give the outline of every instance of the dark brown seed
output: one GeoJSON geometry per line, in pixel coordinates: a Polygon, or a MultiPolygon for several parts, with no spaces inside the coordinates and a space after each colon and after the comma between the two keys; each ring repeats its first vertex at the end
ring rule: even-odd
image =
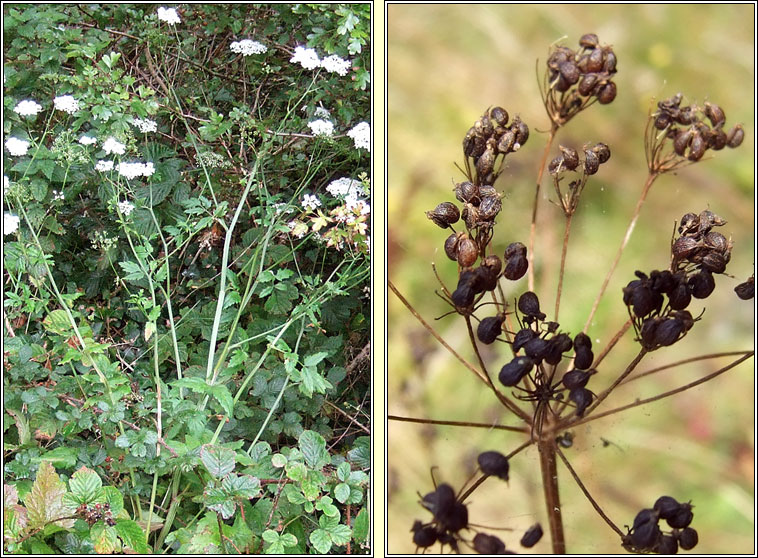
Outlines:
{"type": "Polygon", "coordinates": [[[515,131],[516,137],[516,142],[522,146],[527,142],[529,135],[529,129],[527,125],[517,116],[512,123],[512,127],[515,131]]]}
{"type": "Polygon", "coordinates": [[[608,49],[605,52],[603,67],[603,71],[609,74],[613,74],[616,72],[616,68],[617,60],[615,54],[612,50],[608,49]]]}
{"type": "Polygon", "coordinates": [[[502,204],[499,195],[489,196],[483,198],[479,208],[479,216],[481,220],[488,221],[492,221],[502,209],[502,204]]]}
{"type": "Polygon", "coordinates": [[[427,211],[426,216],[436,224],[442,228],[446,228],[455,223],[460,219],[460,213],[458,207],[454,204],[450,202],[443,202],[436,207],[433,211],[427,211]]]}
{"type": "Polygon", "coordinates": [[[477,174],[481,177],[486,175],[490,173],[493,169],[496,156],[494,148],[488,147],[481,156],[477,159],[476,164],[477,174]]]}
{"type": "Polygon", "coordinates": [[[479,212],[477,208],[471,203],[467,203],[464,207],[461,216],[468,230],[469,229],[473,229],[478,225],[479,221],[479,212]]]}
{"type": "Polygon", "coordinates": [[[527,248],[523,243],[519,242],[514,242],[508,245],[504,253],[504,257],[506,260],[510,259],[515,256],[526,257],[527,252],[527,248]]]}
{"type": "Polygon", "coordinates": [[[609,147],[603,143],[598,143],[591,149],[598,157],[600,164],[603,164],[609,160],[611,155],[609,147]]]}
{"type": "Polygon", "coordinates": [[[492,273],[498,275],[502,268],[502,261],[498,256],[494,255],[490,255],[485,258],[482,262],[482,266],[487,268],[492,273]]]}
{"type": "Polygon", "coordinates": [[[599,42],[598,36],[593,33],[589,33],[583,35],[579,40],[579,44],[581,47],[594,49],[598,46],[599,42]]]}
{"type": "Polygon", "coordinates": [[[727,135],[722,129],[718,129],[713,132],[709,138],[709,147],[717,151],[722,149],[726,146],[727,142],[727,135]]]}
{"type": "Polygon", "coordinates": [[[666,113],[660,112],[656,117],[654,123],[655,128],[659,130],[664,130],[671,122],[670,116],[666,113]]]}
{"type": "Polygon", "coordinates": [[[573,61],[566,61],[561,64],[559,68],[561,75],[566,81],[569,85],[572,85],[579,81],[580,73],[577,67],[573,61]]]}
{"type": "Polygon", "coordinates": [[[565,168],[563,156],[557,156],[549,163],[548,168],[548,172],[553,175],[555,175],[565,168]]]}
{"type": "Polygon", "coordinates": [[[697,214],[691,213],[687,213],[681,218],[680,223],[678,230],[679,234],[687,234],[693,232],[697,230],[699,226],[699,218],[697,214]]]}
{"type": "Polygon", "coordinates": [[[609,104],[615,99],[617,92],[616,83],[610,81],[603,85],[597,94],[598,102],[601,104],[609,104]]]}
{"type": "Polygon", "coordinates": [[[506,279],[514,281],[523,277],[528,269],[528,261],[526,257],[520,256],[514,256],[507,261],[503,274],[506,279]]]}
{"type": "Polygon", "coordinates": [[[672,247],[672,254],[676,260],[680,261],[690,256],[700,247],[700,243],[695,239],[689,236],[680,236],[674,243],[672,247]]]}
{"type": "Polygon", "coordinates": [[[674,318],[666,319],[659,323],[655,331],[654,343],[661,346],[669,346],[675,343],[681,336],[685,329],[684,324],[681,320],[674,318]]]}
{"type": "Polygon", "coordinates": [[[563,155],[565,169],[566,168],[569,170],[575,170],[578,166],[579,162],[579,158],[578,154],[576,150],[570,147],[558,146],[563,155]]]}
{"type": "Polygon", "coordinates": [[[584,153],[585,157],[584,168],[584,173],[587,175],[593,175],[598,172],[599,166],[599,158],[593,151],[589,150],[585,150],[584,153]]]}
{"type": "Polygon", "coordinates": [[[472,183],[468,181],[456,184],[455,190],[456,199],[464,203],[476,201],[478,190],[476,186],[472,183]]]}
{"type": "MultiPolygon", "coordinates": [[[[541,314],[539,300],[535,292],[527,291],[520,296],[518,302],[518,309],[522,314],[530,316],[536,316],[541,314]]],[[[543,318],[544,318],[544,314],[542,314],[543,318]]]]}
{"type": "Polygon", "coordinates": [[[696,530],[692,528],[688,527],[679,532],[678,536],[679,546],[684,550],[690,550],[696,546],[698,542],[698,534],[696,530]]]}
{"type": "Polygon", "coordinates": [[[715,287],[715,282],[711,273],[706,270],[701,270],[701,271],[691,276],[688,281],[691,294],[696,298],[701,299],[707,298],[713,291],[715,287]]]}
{"type": "Polygon", "coordinates": [[[448,258],[454,261],[458,260],[457,259],[457,250],[458,242],[460,235],[465,236],[465,233],[461,232],[451,234],[445,241],[444,248],[446,254],[448,258]]]}
{"type": "Polygon", "coordinates": [[[478,255],[478,250],[474,241],[468,237],[460,238],[457,249],[457,261],[461,267],[466,268],[473,266],[477,259],[478,255]]]}
{"type": "Polygon", "coordinates": [[[512,130],[508,130],[504,132],[497,145],[497,149],[499,153],[504,154],[510,153],[516,140],[516,134],[512,130]]]}
{"type": "Polygon", "coordinates": [[[747,281],[736,286],[734,290],[738,297],[743,300],[748,300],[754,298],[754,277],[750,277],[747,281]]]}
{"type": "Polygon", "coordinates": [[[677,132],[673,142],[673,149],[677,155],[684,156],[687,149],[692,141],[694,132],[691,128],[686,130],[680,130],[677,132]]]}
{"type": "Polygon", "coordinates": [[[506,110],[501,107],[497,106],[490,109],[490,116],[497,124],[501,126],[505,126],[508,122],[509,116],[506,110]]]}
{"type": "Polygon", "coordinates": [[[505,553],[505,545],[498,537],[484,533],[477,533],[474,538],[473,541],[474,550],[478,553],[484,555],[497,555],[505,553]]]}
{"type": "Polygon", "coordinates": [[[507,457],[501,453],[496,451],[486,451],[479,454],[477,461],[481,470],[485,475],[494,476],[506,481],[508,480],[509,463],[507,457]]]}
{"type": "Polygon", "coordinates": [[[559,92],[565,92],[570,88],[571,84],[564,78],[562,74],[558,73],[555,79],[551,80],[551,87],[555,90],[559,92]]]}
{"type": "Polygon", "coordinates": [[[592,92],[595,86],[598,82],[598,78],[597,74],[585,74],[580,81],[577,89],[580,94],[584,96],[589,96],[592,92]]]}
{"type": "Polygon", "coordinates": [[[689,161],[696,161],[700,160],[705,153],[707,147],[706,142],[700,134],[695,134],[692,139],[688,156],[689,161]]]}
{"type": "Polygon", "coordinates": [[[682,310],[686,308],[691,301],[691,295],[686,283],[679,283],[674,290],[668,293],[669,301],[669,306],[674,310],[682,310]]]}
{"type": "Polygon", "coordinates": [[[727,135],[727,145],[731,148],[735,148],[739,146],[743,142],[744,136],[744,131],[741,125],[738,124],[730,130],[730,131],[727,135]]]}
{"type": "Polygon", "coordinates": [[[726,259],[720,252],[708,252],[703,257],[701,261],[701,267],[713,273],[724,273],[726,266],[726,259]]]}
{"type": "Polygon", "coordinates": [[[717,105],[707,102],[704,103],[705,111],[704,109],[705,114],[709,119],[713,127],[721,127],[725,122],[725,114],[723,110],[717,105]]]}
{"type": "Polygon", "coordinates": [[[494,342],[500,334],[502,330],[503,317],[499,316],[484,318],[479,324],[477,328],[477,336],[480,341],[485,344],[490,344],[494,342]]]}
{"type": "Polygon", "coordinates": [[[587,66],[586,71],[591,73],[600,72],[602,69],[604,60],[603,50],[600,48],[595,48],[589,55],[587,62],[587,66]]]}
{"type": "Polygon", "coordinates": [[[520,544],[526,548],[530,548],[536,544],[541,539],[543,535],[543,531],[540,524],[538,523],[529,528],[525,533],[521,539],[520,544]]]}

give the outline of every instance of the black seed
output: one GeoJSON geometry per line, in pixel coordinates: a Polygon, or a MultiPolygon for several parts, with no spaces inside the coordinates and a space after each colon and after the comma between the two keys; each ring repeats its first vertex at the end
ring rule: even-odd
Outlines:
{"type": "Polygon", "coordinates": [[[529,341],[524,345],[524,349],[527,356],[528,356],[537,363],[543,360],[549,347],[548,342],[540,337],[535,337],[529,341]]]}
{"type": "Polygon", "coordinates": [[[521,295],[518,301],[518,309],[525,315],[530,316],[534,316],[541,320],[545,318],[545,314],[540,312],[539,300],[536,294],[530,291],[527,291],[521,295]]]}
{"type": "Polygon", "coordinates": [[[609,160],[611,155],[609,147],[603,143],[598,143],[592,148],[593,152],[595,152],[598,157],[600,164],[603,164],[609,160]]]}
{"type": "Polygon", "coordinates": [[[658,513],[660,518],[667,519],[673,517],[680,508],[680,503],[672,497],[668,496],[661,496],[656,501],[653,507],[658,513]]]}
{"type": "Polygon", "coordinates": [[[684,331],[684,325],[681,320],[674,318],[666,319],[659,323],[655,331],[654,343],[661,346],[669,346],[675,343],[681,336],[684,331]]]}
{"type": "Polygon", "coordinates": [[[437,517],[441,514],[446,514],[450,512],[456,502],[455,492],[450,485],[444,483],[437,486],[436,490],[425,495],[422,499],[422,505],[437,517]]]}
{"type": "Polygon", "coordinates": [[[423,527],[420,521],[416,521],[412,530],[414,532],[413,541],[418,547],[425,548],[432,546],[437,540],[437,532],[434,526],[430,525],[423,527]]]}
{"type": "Polygon", "coordinates": [[[537,334],[533,329],[525,328],[518,331],[515,336],[512,345],[514,352],[518,352],[526,343],[537,336],[537,334]]]}
{"type": "Polygon", "coordinates": [[[599,166],[599,158],[597,154],[590,150],[585,150],[584,153],[585,157],[584,168],[584,173],[587,175],[593,175],[598,172],[599,166]]]}
{"type": "Polygon", "coordinates": [[[658,539],[654,547],[654,551],[659,554],[676,554],[678,550],[678,545],[677,541],[675,537],[671,535],[661,535],[658,539]]]}
{"type": "Polygon", "coordinates": [[[495,120],[496,123],[501,126],[505,126],[508,122],[509,116],[506,110],[501,107],[497,106],[490,109],[490,117],[495,120]]]}
{"type": "Polygon", "coordinates": [[[499,374],[499,381],[507,387],[512,387],[518,384],[524,376],[526,376],[531,370],[534,364],[534,363],[529,357],[524,356],[520,357],[516,357],[502,368],[499,374]]]}
{"type": "Polygon", "coordinates": [[[696,546],[698,542],[698,534],[696,530],[692,528],[688,527],[678,533],[679,544],[683,550],[690,550],[696,546]]]}
{"type": "Polygon", "coordinates": [[[590,337],[584,333],[579,333],[575,336],[573,344],[575,350],[581,347],[591,348],[592,344],[590,337]]]}
{"type": "Polygon", "coordinates": [[[691,295],[686,283],[679,283],[675,289],[670,293],[668,294],[670,307],[675,310],[682,310],[686,308],[691,301],[691,295]]]}
{"type": "Polygon", "coordinates": [[[690,504],[685,503],[680,506],[678,511],[671,517],[666,519],[666,520],[670,527],[682,529],[688,527],[693,519],[693,515],[690,504]]]}
{"type": "Polygon", "coordinates": [[[436,207],[433,211],[426,212],[426,216],[436,224],[442,228],[447,228],[459,220],[460,214],[458,207],[454,204],[450,202],[443,202],[436,207]]]}
{"type": "Polygon", "coordinates": [[[474,549],[477,553],[487,555],[494,555],[503,554],[505,551],[505,545],[498,537],[483,533],[477,533],[473,540],[474,549]]]}
{"type": "Polygon", "coordinates": [[[437,514],[437,518],[442,526],[449,531],[456,532],[468,526],[468,511],[466,505],[456,501],[447,513],[437,514]]]}
{"type": "Polygon", "coordinates": [[[525,257],[519,256],[515,256],[509,259],[508,258],[503,274],[506,279],[514,281],[523,277],[528,269],[528,261],[525,257]]]}
{"type": "Polygon", "coordinates": [[[455,191],[456,198],[460,201],[464,203],[468,203],[469,202],[473,203],[478,200],[476,200],[478,192],[478,188],[472,183],[468,181],[456,184],[455,191]]]}
{"type": "Polygon", "coordinates": [[[447,256],[450,260],[457,261],[457,253],[458,235],[466,233],[452,233],[446,240],[444,245],[444,249],[447,256]]]}
{"type": "Polygon", "coordinates": [[[567,389],[584,388],[588,382],[590,377],[589,372],[581,370],[572,370],[565,373],[562,379],[562,383],[567,389]]]}
{"type": "Polygon", "coordinates": [[[468,307],[474,302],[475,296],[475,292],[469,285],[464,285],[459,287],[451,294],[451,298],[454,304],[458,307],[462,307],[463,308],[468,307]]]}
{"type": "Polygon", "coordinates": [[[509,244],[504,253],[504,258],[507,260],[515,256],[526,257],[527,252],[527,248],[523,243],[519,242],[514,242],[509,244]]]}
{"type": "Polygon", "coordinates": [[[509,465],[508,460],[504,455],[496,451],[486,451],[478,455],[478,463],[480,468],[485,475],[494,476],[506,481],[508,480],[509,465]]]}
{"type": "Polygon", "coordinates": [[[691,294],[696,298],[701,299],[707,298],[713,291],[715,287],[715,282],[711,273],[706,270],[701,270],[701,271],[691,276],[688,281],[691,294]]]}
{"type": "Polygon", "coordinates": [[[594,355],[591,349],[585,347],[581,347],[575,350],[575,355],[574,366],[579,369],[585,370],[590,368],[594,359],[594,355]]]}
{"type": "Polygon", "coordinates": [[[527,548],[531,548],[533,546],[541,539],[543,535],[543,531],[540,524],[538,523],[527,529],[520,541],[521,545],[527,548]]]}
{"type": "Polygon", "coordinates": [[[592,394],[587,388],[576,388],[569,391],[569,400],[575,403],[576,407],[577,416],[581,417],[586,409],[592,401],[592,394]]]}
{"type": "Polygon", "coordinates": [[[493,343],[500,334],[501,332],[501,327],[503,320],[501,316],[484,318],[479,324],[477,330],[477,337],[482,343],[489,344],[493,343]]]}
{"type": "Polygon", "coordinates": [[[738,297],[743,300],[748,300],[754,298],[754,277],[750,277],[747,281],[736,286],[734,290],[738,297]]]}

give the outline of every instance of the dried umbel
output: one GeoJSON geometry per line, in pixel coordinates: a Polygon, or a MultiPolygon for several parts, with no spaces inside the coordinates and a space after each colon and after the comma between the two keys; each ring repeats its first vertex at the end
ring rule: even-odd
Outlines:
{"type": "Polygon", "coordinates": [[[724,110],[716,104],[705,102],[702,107],[695,104],[682,106],[682,94],[678,93],[672,97],[658,102],[657,110],[648,117],[645,145],[649,169],[651,173],[659,173],[668,172],[681,166],[701,160],[708,150],[718,151],[726,147],[735,148],[742,144],[744,137],[744,130],[739,123],[726,132],[724,128],[726,120],[724,110]]]}
{"type": "Polygon", "coordinates": [[[575,212],[585,185],[589,177],[597,173],[601,165],[607,162],[611,155],[610,148],[604,143],[598,143],[593,146],[584,146],[581,157],[576,149],[569,147],[559,146],[561,154],[552,159],[548,166],[548,171],[553,178],[554,186],[561,206],[567,218],[575,212]],[[575,179],[569,180],[568,189],[562,188],[561,184],[567,177],[575,179]]]}
{"type": "Polygon", "coordinates": [[[692,507],[691,503],[680,503],[671,496],[661,496],[655,503],[653,508],[641,510],[636,516],[630,530],[627,526],[628,533],[622,536],[622,546],[631,552],[640,553],[676,554],[679,547],[683,550],[689,550],[695,547],[698,541],[698,533],[689,526],[693,518],[692,507]],[[664,519],[670,531],[664,533],[659,524],[664,519]]]}
{"type": "Polygon", "coordinates": [[[617,88],[611,77],[616,73],[617,58],[611,46],[600,46],[597,35],[590,33],[582,36],[579,41],[579,50],[574,50],[564,46],[557,46],[552,49],[547,60],[547,67],[542,88],[542,94],[547,112],[555,127],[561,127],[577,114],[596,101],[602,104],[609,104],[616,98],[617,88]]]}

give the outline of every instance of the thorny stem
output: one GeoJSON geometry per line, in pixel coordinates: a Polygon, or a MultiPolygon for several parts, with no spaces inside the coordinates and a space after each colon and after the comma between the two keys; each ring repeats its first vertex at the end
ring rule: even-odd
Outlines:
{"type": "Polygon", "coordinates": [[[400,293],[391,281],[388,280],[388,286],[393,292],[408,309],[417,320],[421,323],[423,327],[429,331],[436,340],[441,344],[467,368],[480,378],[481,380],[486,382],[484,374],[461,356],[428,324],[404,297],[400,293]]]}
{"type": "Polygon", "coordinates": [[[517,427],[484,423],[457,421],[449,421],[429,419],[424,419],[409,417],[405,417],[394,415],[387,415],[388,420],[392,420],[400,422],[405,422],[440,425],[451,426],[472,427],[477,428],[496,429],[522,433],[526,433],[528,428],[522,427],[517,427]]]}
{"type": "Polygon", "coordinates": [[[542,481],[552,542],[552,549],[554,554],[561,555],[566,553],[566,549],[559,495],[556,461],[556,443],[553,435],[547,439],[541,438],[537,445],[540,457],[540,467],[542,475],[542,481]]]}
{"type": "Polygon", "coordinates": [[[623,252],[630,238],[641,210],[641,208],[655,180],[660,174],[652,171],[648,176],[639,199],[637,203],[627,230],[613,262],[606,276],[598,294],[593,304],[591,311],[583,329],[584,334],[588,331],[589,327],[610,280],[617,266],[623,252]]]}
{"type": "Polygon", "coordinates": [[[536,235],[536,227],[537,213],[541,184],[550,149],[557,133],[558,127],[555,123],[551,123],[551,129],[549,133],[544,152],[540,164],[537,177],[530,229],[529,247],[527,255],[528,261],[528,289],[534,292],[534,247],[536,235]]]}
{"type": "Polygon", "coordinates": [[[573,215],[573,211],[566,216],[566,220],[564,234],[561,258],[555,306],[555,311],[553,320],[557,322],[558,320],[559,310],[562,291],[562,287],[564,275],[566,257],[571,226],[573,215]]]}
{"type": "Polygon", "coordinates": [[[603,511],[591,495],[559,447],[556,446],[558,456],[559,456],[579,487],[587,498],[593,507],[608,525],[620,536],[624,536],[624,534],[603,511]]]}
{"type": "Polygon", "coordinates": [[[695,387],[716,377],[733,368],[754,355],[754,351],[750,351],[732,363],[716,371],[688,384],[646,399],[637,400],[632,403],[601,413],[593,414],[592,416],[588,416],[573,423],[570,425],[573,427],[607,416],[668,397],[695,387]]]}

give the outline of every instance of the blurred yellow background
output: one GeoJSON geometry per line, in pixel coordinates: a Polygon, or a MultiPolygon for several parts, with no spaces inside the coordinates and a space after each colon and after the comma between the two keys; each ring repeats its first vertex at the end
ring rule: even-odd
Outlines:
{"type": "MultiPolygon", "coordinates": [[[[432,292],[439,288],[430,265],[435,262],[445,283],[454,289],[457,271],[441,249],[447,235],[423,215],[441,201],[454,201],[453,182],[462,180],[462,136],[485,109],[498,104],[530,125],[530,138],[518,153],[507,156],[507,167],[494,186],[506,195],[494,234],[498,254],[512,241],[528,242],[534,183],[549,124],[537,86],[551,42],[576,48],[580,35],[593,31],[618,57],[618,96],[610,106],[593,105],[560,131],[549,158],[557,155],[557,144],[575,146],[602,141],[611,147],[612,157],[588,183],[572,226],[560,319],[562,331],[579,332],[628,224],[647,174],[642,139],[647,114],[656,101],[682,91],[686,103],[712,101],[725,109],[728,127],[742,122],[746,138],[740,149],[708,153],[709,159],[658,179],[649,195],[633,235],[589,332],[597,354],[628,317],[620,292],[636,270],[665,269],[669,264],[669,245],[675,218],[708,208],[729,221],[720,231],[735,242],[727,276],[717,276],[715,294],[690,306],[693,315],[708,309],[683,341],[645,356],[639,371],[700,354],[754,348],[755,301],[739,301],[732,288],[753,273],[755,257],[754,184],[754,7],[750,5],[389,5],[388,10],[388,272],[390,280],[453,347],[472,358],[464,323],[456,315],[433,321],[450,309],[432,292]]],[[[622,528],[663,493],[694,503],[694,527],[701,535],[697,553],[749,553],[754,549],[754,359],[750,360],[709,383],[674,397],[576,428],[576,442],[566,455],[604,511],[622,528]]],[[[515,424],[478,380],[437,344],[390,291],[388,301],[388,401],[390,415],[515,424]]],[[[414,519],[429,520],[432,516],[418,505],[419,495],[433,490],[429,467],[438,466],[434,478],[460,488],[474,469],[478,452],[493,449],[507,453],[522,441],[517,435],[487,430],[388,422],[388,552],[414,552],[410,530],[414,519]]],[[[533,551],[551,551],[534,447],[513,459],[510,485],[490,479],[471,497],[470,522],[490,527],[510,527],[514,532],[482,529],[502,537],[510,550],[523,550],[517,543],[526,528],[538,520],[547,534],[533,551]]],[[[618,538],[593,510],[563,467],[558,465],[567,542],[570,553],[623,553],[618,538]]],[[[535,270],[544,312],[553,309],[563,223],[551,183],[543,179],[535,270]]],[[[605,410],[685,384],[731,362],[729,357],[687,365],[628,385],[604,403],[605,410]]],[[[599,391],[632,359],[639,349],[630,330],[606,360],[588,388],[599,391]]],[[[486,353],[495,375],[508,358],[502,343],[486,353]]],[[[503,283],[511,300],[527,289],[525,279],[503,283]]]]}

